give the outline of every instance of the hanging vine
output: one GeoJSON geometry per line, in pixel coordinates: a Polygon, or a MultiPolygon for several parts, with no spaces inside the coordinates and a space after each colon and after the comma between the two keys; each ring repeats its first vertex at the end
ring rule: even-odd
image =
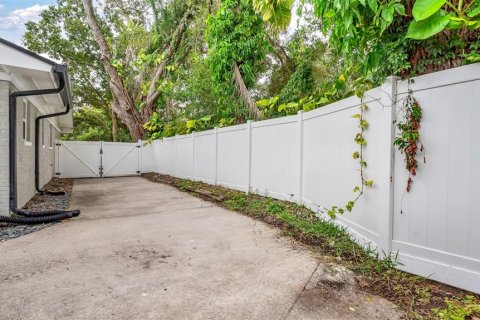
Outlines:
{"type": "MultiPolygon", "coordinates": [[[[397,127],[399,131],[394,141],[394,144],[401,153],[405,155],[405,160],[406,168],[409,173],[407,181],[406,191],[410,193],[413,183],[413,177],[416,176],[417,170],[419,164],[417,157],[418,152],[424,152],[424,147],[422,141],[421,143],[420,134],[421,120],[423,115],[423,111],[417,100],[412,96],[412,92],[410,90],[401,109],[405,116],[403,120],[397,123],[397,127]]],[[[426,163],[426,159],[424,155],[423,162],[426,163]]]]}
{"type": "Polygon", "coordinates": [[[352,118],[358,119],[358,124],[359,132],[355,136],[354,140],[358,146],[358,150],[354,151],[353,156],[354,160],[358,161],[360,176],[360,186],[354,186],[353,192],[357,195],[354,199],[347,202],[344,207],[334,206],[328,209],[323,210],[322,212],[327,213],[333,220],[337,214],[342,214],[347,211],[351,212],[356,203],[361,197],[364,193],[366,187],[373,187],[374,181],[367,178],[366,175],[365,170],[367,166],[367,163],[364,158],[364,149],[366,146],[367,142],[365,138],[365,132],[369,126],[369,123],[365,120],[364,113],[368,110],[368,106],[363,103],[363,99],[362,97],[360,108],[359,107],[360,112],[352,116],[352,118]]]}

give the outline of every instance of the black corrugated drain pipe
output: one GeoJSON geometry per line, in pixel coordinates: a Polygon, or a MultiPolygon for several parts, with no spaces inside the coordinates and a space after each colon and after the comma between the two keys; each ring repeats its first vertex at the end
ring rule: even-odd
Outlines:
{"type": "MultiPolygon", "coordinates": [[[[16,149],[17,128],[16,124],[17,98],[20,97],[60,93],[68,111],[47,115],[44,117],[51,116],[62,115],[68,113],[70,106],[68,95],[65,91],[67,78],[66,71],[66,66],[59,65],[55,65],[53,70],[58,77],[59,85],[57,88],[33,90],[21,91],[14,92],[9,95],[9,164],[10,186],[10,199],[9,204],[11,212],[22,217],[10,217],[0,216],[0,222],[20,224],[36,224],[52,222],[74,217],[80,214],[80,210],[69,210],[65,211],[61,210],[49,211],[31,211],[21,210],[17,208],[17,174],[16,149]]],[[[37,122],[42,116],[36,118],[36,136],[35,140],[36,146],[35,158],[36,172],[36,187],[38,187],[37,180],[37,163],[39,160],[37,122]]]]}

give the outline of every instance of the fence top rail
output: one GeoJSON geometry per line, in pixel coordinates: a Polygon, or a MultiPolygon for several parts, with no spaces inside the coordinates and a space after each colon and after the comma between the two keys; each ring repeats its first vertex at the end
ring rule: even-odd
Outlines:
{"type": "Polygon", "coordinates": [[[111,146],[116,145],[114,146],[118,145],[131,146],[138,145],[138,143],[136,142],[102,142],[103,145],[113,145],[111,146]]]}
{"type": "Polygon", "coordinates": [[[203,136],[214,135],[215,133],[215,129],[209,129],[211,130],[199,131],[201,132],[196,132],[196,137],[203,136]]]}
{"type": "Polygon", "coordinates": [[[174,136],[170,136],[172,137],[165,137],[161,140],[165,142],[176,140],[175,139],[176,137],[174,136]]]}
{"type": "Polygon", "coordinates": [[[69,144],[86,144],[84,145],[91,144],[99,144],[102,142],[98,141],[79,141],[63,140],[58,140],[58,142],[62,144],[62,143],[69,144]]]}
{"type": "Polygon", "coordinates": [[[190,134],[180,135],[175,136],[177,140],[182,140],[186,139],[193,138],[193,133],[190,134]]]}
{"type": "MultiPolygon", "coordinates": [[[[382,94],[381,87],[378,87],[365,92],[363,101],[356,96],[352,96],[342,100],[329,104],[308,112],[304,113],[303,118],[306,121],[316,118],[324,116],[341,111],[353,108],[358,107],[363,103],[365,104],[369,104],[380,100],[382,94]]],[[[380,102],[378,106],[381,106],[380,102]]]]}
{"type": "Polygon", "coordinates": [[[480,63],[474,63],[476,64],[467,65],[442,71],[432,73],[404,80],[397,80],[397,94],[405,94],[410,91],[415,92],[438,88],[468,82],[480,80],[480,63]]]}
{"type": "Polygon", "coordinates": [[[264,120],[260,121],[252,122],[252,128],[258,128],[270,126],[279,125],[283,124],[294,123],[298,121],[298,119],[297,115],[289,115],[291,116],[286,116],[277,118],[264,120]]]}
{"type": "Polygon", "coordinates": [[[224,133],[236,131],[246,130],[248,127],[246,123],[244,124],[242,124],[231,126],[226,127],[218,128],[218,133],[224,133]]]}

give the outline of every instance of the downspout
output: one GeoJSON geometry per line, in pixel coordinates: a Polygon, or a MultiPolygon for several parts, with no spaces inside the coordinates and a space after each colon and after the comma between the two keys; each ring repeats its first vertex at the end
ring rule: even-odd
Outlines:
{"type": "Polygon", "coordinates": [[[35,163],[35,187],[37,192],[41,194],[60,195],[66,194],[63,191],[59,192],[55,192],[43,190],[40,187],[40,177],[39,179],[40,171],[40,147],[39,142],[40,130],[40,121],[44,119],[68,114],[70,110],[70,104],[68,103],[65,111],[61,112],[43,115],[36,117],[35,124],[35,163]]]}
{"type": "Polygon", "coordinates": [[[40,187],[40,177],[39,179],[40,171],[40,121],[44,119],[49,118],[60,116],[68,114],[71,108],[71,100],[69,95],[67,91],[69,86],[68,82],[68,78],[66,72],[66,66],[60,65],[56,65],[55,72],[57,73],[59,80],[59,89],[61,85],[64,87],[60,91],[61,96],[62,94],[62,99],[66,107],[65,111],[58,112],[50,114],[43,115],[36,117],[35,122],[35,187],[37,192],[41,194],[60,195],[64,195],[66,192],[55,192],[43,190],[40,187]]]}
{"type": "MultiPolygon", "coordinates": [[[[16,123],[17,113],[17,98],[19,97],[43,95],[61,93],[63,99],[67,94],[65,89],[67,80],[66,71],[66,67],[61,65],[55,65],[53,70],[58,77],[59,85],[57,88],[33,90],[21,91],[14,92],[9,95],[9,163],[10,187],[10,195],[9,204],[11,212],[18,215],[25,216],[20,218],[0,216],[0,222],[27,224],[32,224],[56,221],[74,217],[80,214],[80,210],[62,211],[64,210],[37,212],[32,212],[21,210],[17,208],[17,164],[16,160],[17,144],[17,127],[16,123]]],[[[38,147],[38,136],[36,131],[36,150],[38,147]]],[[[70,105],[68,101],[65,106],[69,111],[70,105]]],[[[37,151],[35,160],[37,166],[37,151]]]]}

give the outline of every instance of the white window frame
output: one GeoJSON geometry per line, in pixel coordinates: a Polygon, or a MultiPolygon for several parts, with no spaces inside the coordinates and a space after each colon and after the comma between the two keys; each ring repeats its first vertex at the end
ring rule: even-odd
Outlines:
{"type": "Polygon", "coordinates": [[[32,146],[31,137],[30,114],[30,110],[27,99],[23,99],[23,109],[22,126],[23,136],[22,138],[24,142],[24,145],[28,146],[32,146]]]}

